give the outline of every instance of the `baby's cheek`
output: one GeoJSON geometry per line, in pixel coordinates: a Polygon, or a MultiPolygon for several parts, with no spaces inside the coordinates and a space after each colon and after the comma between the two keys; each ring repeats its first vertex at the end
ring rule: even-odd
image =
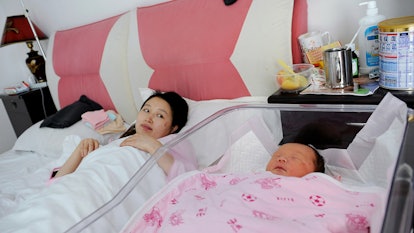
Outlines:
{"type": "Polygon", "coordinates": [[[270,171],[273,165],[273,159],[271,159],[268,163],[266,167],[267,172],[269,169],[270,171]]]}

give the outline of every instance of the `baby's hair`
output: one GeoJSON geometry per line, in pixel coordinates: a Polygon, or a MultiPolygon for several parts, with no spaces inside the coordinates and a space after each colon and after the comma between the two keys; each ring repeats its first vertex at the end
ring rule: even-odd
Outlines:
{"type": "Polygon", "coordinates": [[[312,144],[307,144],[314,152],[316,157],[315,166],[315,172],[319,172],[324,173],[325,171],[325,161],[323,157],[318,151],[312,144]]]}

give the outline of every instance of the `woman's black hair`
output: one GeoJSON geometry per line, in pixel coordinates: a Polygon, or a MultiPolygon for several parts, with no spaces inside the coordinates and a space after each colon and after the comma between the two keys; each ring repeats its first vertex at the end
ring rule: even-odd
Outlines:
{"type": "Polygon", "coordinates": [[[172,113],[172,126],[177,126],[177,130],[172,133],[177,133],[184,127],[187,122],[188,118],[188,110],[189,108],[187,103],[180,95],[175,92],[172,91],[166,92],[155,91],[150,97],[145,100],[141,107],[141,108],[145,105],[147,101],[155,97],[161,98],[162,99],[166,101],[169,105],[171,109],[172,113]]]}

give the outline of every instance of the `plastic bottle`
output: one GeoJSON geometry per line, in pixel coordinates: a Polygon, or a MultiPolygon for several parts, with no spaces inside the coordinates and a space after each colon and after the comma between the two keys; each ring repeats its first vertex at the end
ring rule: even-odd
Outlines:
{"type": "Polygon", "coordinates": [[[368,74],[374,70],[378,70],[379,66],[379,54],[378,23],[385,20],[385,16],[378,14],[378,9],[376,5],[376,1],[361,2],[359,5],[367,5],[366,16],[359,20],[359,25],[361,26],[361,30],[358,36],[359,62],[359,74],[368,74]]]}
{"type": "Polygon", "coordinates": [[[356,53],[355,48],[355,44],[351,43],[353,44],[346,44],[346,48],[347,48],[351,49],[352,53],[352,74],[353,78],[358,78],[359,76],[359,58],[357,54],[356,53]]]}

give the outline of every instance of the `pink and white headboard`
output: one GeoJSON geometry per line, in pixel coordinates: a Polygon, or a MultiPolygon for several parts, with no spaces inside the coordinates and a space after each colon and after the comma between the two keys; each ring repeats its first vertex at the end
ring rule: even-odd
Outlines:
{"type": "Polygon", "coordinates": [[[227,99],[245,96],[268,96],[277,90],[273,80],[279,68],[276,59],[283,59],[289,63],[298,61],[300,55],[296,41],[297,35],[306,31],[307,27],[306,0],[240,0],[227,7],[222,0],[176,0],[145,7],[138,7],[122,14],[98,22],[67,30],[56,32],[49,42],[48,58],[52,57],[53,65],[47,67],[48,80],[51,92],[60,108],[78,99],[81,94],[85,94],[98,102],[107,109],[114,109],[121,113],[129,122],[135,119],[136,109],[143,102],[139,91],[143,86],[166,91],[173,90],[188,98],[196,100],[219,99],[227,99]]]}
{"type": "Polygon", "coordinates": [[[127,122],[131,122],[136,119],[137,107],[131,89],[127,65],[127,61],[126,56],[128,47],[129,23],[129,17],[126,15],[119,15],[95,23],[67,30],[56,32],[49,41],[49,48],[50,52],[48,58],[53,62],[53,66],[47,66],[47,75],[48,83],[51,93],[58,108],[63,107],[79,99],[79,96],[83,94],[102,105],[105,110],[115,110],[120,113],[127,122]]]}

